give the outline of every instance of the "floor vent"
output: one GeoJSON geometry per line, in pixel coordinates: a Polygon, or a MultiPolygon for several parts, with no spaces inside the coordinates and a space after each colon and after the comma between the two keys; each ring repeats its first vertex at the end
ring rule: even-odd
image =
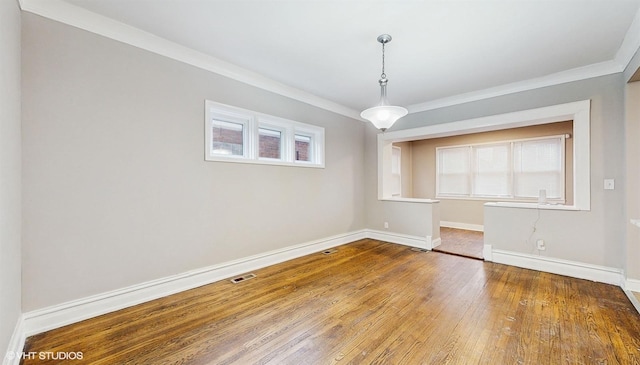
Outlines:
{"type": "Polygon", "coordinates": [[[233,283],[238,283],[243,282],[256,277],[256,275],[252,273],[250,274],[246,274],[242,276],[231,279],[229,280],[233,283]]]}
{"type": "Polygon", "coordinates": [[[413,251],[420,252],[428,252],[428,250],[426,249],[414,247],[410,249],[413,251]]]}
{"type": "Polygon", "coordinates": [[[337,249],[329,249],[322,252],[322,253],[326,255],[332,254],[338,251],[337,249]]]}

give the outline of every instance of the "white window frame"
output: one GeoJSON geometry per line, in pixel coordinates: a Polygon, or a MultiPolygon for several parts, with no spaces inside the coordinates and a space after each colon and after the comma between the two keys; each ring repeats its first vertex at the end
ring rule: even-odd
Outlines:
{"type": "Polygon", "coordinates": [[[293,135],[293,152],[292,150],[294,163],[301,165],[305,165],[308,164],[313,163],[316,157],[316,152],[317,152],[315,147],[316,143],[315,139],[316,135],[305,130],[295,129],[293,135]],[[309,153],[310,160],[308,161],[301,160],[297,160],[295,154],[296,153],[295,148],[295,136],[300,136],[310,138],[309,153]]]}
{"type": "Polygon", "coordinates": [[[219,157],[223,156],[230,159],[238,159],[247,158],[251,153],[250,149],[249,120],[243,116],[230,114],[218,113],[212,113],[209,118],[208,134],[206,150],[210,155],[219,157]],[[238,124],[242,125],[242,143],[243,155],[236,155],[228,154],[228,155],[213,153],[212,129],[214,122],[224,122],[232,124],[238,124]]]}
{"type": "Polygon", "coordinates": [[[562,184],[560,186],[560,197],[546,199],[549,203],[565,204],[566,184],[566,175],[565,146],[566,135],[551,135],[546,136],[481,143],[436,147],[436,199],[450,199],[481,200],[492,201],[498,199],[506,201],[529,202],[538,201],[538,197],[529,197],[517,196],[515,193],[514,172],[514,147],[516,143],[556,139],[560,139],[560,155],[562,184]],[[477,170],[477,166],[474,152],[476,148],[485,146],[506,146],[509,152],[507,160],[508,168],[507,172],[509,181],[507,183],[508,194],[504,195],[483,195],[477,193],[475,174],[477,170]],[[469,181],[469,194],[449,194],[441,192],[440,171],[440,153],[443,151],[464,148],[468,149],[469,159],[469,168],[467,172],[467,178],[469,181]]]}
{"type": "Polygon", "coordinates": [[[206,100],[205,105],[205,161],[244,163],[320,168],[325,168],[325,147],[324,128],[253,111],[206,100]],[[219,120],[243,124],[243,155],[231,155],[213,154],[212,149],[212,128],[213,120],[219,120]],[[281,159],[259,157],[259,128],[274,130],[281,132],[281,159]],[[295,137],[296,133],[310,137],[312,142],[310,146],[310,161],[295,161],[295,137]]]}
{"type": "Polygon", "coordinates": [[[589,99],[579,101],[526,110],[437,124],[421,127],[378,134],[378,200],[393,200],[390,191],[390,169],[391,147],[393,143],[412,141],[423,139],[445,137],[463,134],[476,133],[552,123],[573,120],[573,126],[572,138],[573,142],[573,204],[547,204],[508,202],[499,202],[499,206],[532,209],[568,210],[591,211],[590,137],[590,109],[591,103],[589,99]]]}

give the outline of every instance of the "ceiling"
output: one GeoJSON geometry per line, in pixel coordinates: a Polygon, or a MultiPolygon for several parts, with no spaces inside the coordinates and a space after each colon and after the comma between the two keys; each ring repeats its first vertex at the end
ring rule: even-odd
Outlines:
{"type": "MultiPolygon", "coordinates": [[[[394,40],[386,46],[386,72],[389,79],[388,91],[390,103],[408,107],[411,112],[557,83],[622,71],[640,45],[640,0],[433,0],[427,1],[351,0],[64,0],[69,9],[79,7],[129,25],[235,66],[234,73],[258,74],[285,86],[336,104],[356,113],[375,104],[379,96],[378,80],[381,72],[381,46],[375,39],[382,33],[392,34],[394,40]]],[[[21,0],[44,6],[45,0],[21,0]]]]}

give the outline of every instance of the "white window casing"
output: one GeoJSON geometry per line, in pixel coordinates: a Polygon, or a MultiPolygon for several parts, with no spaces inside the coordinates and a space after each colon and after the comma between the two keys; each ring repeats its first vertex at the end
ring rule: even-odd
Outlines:
{"type": "Polygon", "coordinates": [[[307,167],[324,168],[325,164],[324,159],[324,128],[219,103],[207,100],[205,104],[205,160],[209,161],[262,164],[307,167]],[[306,139],[308,143],[308,153],[305,157],[305,161],[296,160],[296,136],[306,139]],[[274,143],[279,135],[279,157],[265,150],[269,141],[274,143]],[[234,130],[242,130],[242,147],[238,146],[237,138],[229,143],[234,130]],[[225,139],[220,137],[220,128],[225,129],[225,133],[231,137],[225,139]],[[241,149],[243,153],[237,153],[241,149]]]}
{"type": "Polygon", "coordinates": [[[410,129],[387,132],[378,134],[378,199],[383,200],[393,199],[391,192],[391,156],[393,143],[412,141],[423,139],[447,137],[457,135],[483,132],[560,122],[569,120],[573,120],[573,129],[571,134],[573,149],[572,188],[573,194],[572,205],[560,204],[538,204],[538,202],[516,202],[504,201],[497,197],[492,200],[498,203],[490,203],[498,206],[537,209],[576,210],[589,211],[591,206],[590,143],[590,100],[584,100],[543,107],[445,123],[436,124],[410,129]]]}

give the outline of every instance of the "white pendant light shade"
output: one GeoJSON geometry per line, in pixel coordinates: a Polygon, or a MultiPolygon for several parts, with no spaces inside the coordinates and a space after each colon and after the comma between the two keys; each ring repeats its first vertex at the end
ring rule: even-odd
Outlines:
{"type": "Polygon", "coordinates": [[[370,121],[376,128],[384,131],[385,130],[390,127],[400,118],[408,114],[407,109],[399,106],[383,105],[379,105],[362,111],[361,116],[363,118],[370,121]]]}
{"type": "Polygon", "coordinates": [[[378,129],[384,131],[389,128],[400,118],[408,114],[408,110],[402,107],[389,105],[387,98],[386,85],[387,87],[388,80],[385,73],[385,64],[384,60],[385,50],[385,44],[391,41],[391,36],[387,34],[378,36],[377,41],[382,44],[382,73],[379,81],[380,89],[380,100],[377,106],[365,110],[360,114],[362,118],[368,120],[378,129]]]}

